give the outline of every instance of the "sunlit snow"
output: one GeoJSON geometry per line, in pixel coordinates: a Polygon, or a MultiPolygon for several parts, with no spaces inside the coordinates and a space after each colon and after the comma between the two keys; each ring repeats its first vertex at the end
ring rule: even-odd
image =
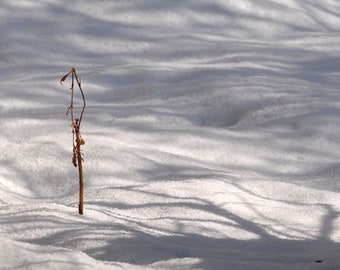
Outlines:
{"type": "Polygon", "coordinates": [[[0,215],[0,269],[298,269],[338,269],[340,265],[340,164],[340,88],[340,2],[333,0],[287,0],[283,1],[215,0],[175,1],[146,0],[112,1],[3,0],[0,4],[0,215]],[[88,104],[82,122],[85,191],[84,216],[78,215],[78,172],[72,165],[72,137],[69,117],[65,114],[70,103],[70,79],[61,85],[58,80],[73,67],[77,68],[88,104]]]}

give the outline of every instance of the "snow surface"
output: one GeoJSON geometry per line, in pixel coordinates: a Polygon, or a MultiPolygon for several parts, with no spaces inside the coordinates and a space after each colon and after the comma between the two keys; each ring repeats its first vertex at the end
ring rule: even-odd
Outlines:
{"type": "Polygon", "coordinates": [[[2,0],[0,4],[0,129],[0,269],[320,269],[340,269],[340,164],[340,100],[339,96],[340,72],[340,2],[335,0],[228,0],[168,0],[67,1],[63,0],[2,0]],[[62,87],[58,80],[74,66],[81,78],[88,104],[82,123],[82,134],[86,142],[84,146],[85,208],[83,217],[77,214],[78,186],[77,170],[71,164],[72,138],[69,118],[65,115],[70,99],[69,80],[62,87]]]}

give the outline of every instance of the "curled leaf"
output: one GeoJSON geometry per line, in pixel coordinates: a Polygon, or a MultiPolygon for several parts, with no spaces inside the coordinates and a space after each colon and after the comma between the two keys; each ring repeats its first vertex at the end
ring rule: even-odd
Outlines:
{"type": "Polygon", "coordinates": [[[60,79],[60,83],[63,84],[63,83],[66,79],[68,76],[72,71],[70,72],[65,75],[60,79]]]}

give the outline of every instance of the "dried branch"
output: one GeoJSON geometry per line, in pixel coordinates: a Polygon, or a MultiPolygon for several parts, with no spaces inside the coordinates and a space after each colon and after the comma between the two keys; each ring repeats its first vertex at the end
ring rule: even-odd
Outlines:
{"type": "Polygon", "coordinates": [[[70,72],[69,72],[63,76],[60,80],[60,82],[62,85],[70,74],[71,74],[71,88],[70,86],[71,93],[71,97],[70,106],[69,106],[67,111],[66,114],[67,116],[70,112],[71,114],[71,121],[74,122],[75,120],[73,111],[74,107],[74,81],[76,80],[78,87],[80,91],[83,103],[83,105],[79,118],[78,125],[80,126],[83,116],[86,105],[86,103],[84,93],[81,86],[81,82],[79,77],[78,77],[76,73],[76,69],[73,67],[70,72]]]}
{"type": "Polygon", "coordinates": [[[86,103],[84,93],[81,86],[81,82],[76,73],[74,68],[72,68],[72,75],[73,73],[75,77],[81,94],[83,102],[83,106],[79,119],[79,126],[80,126],[83,115],[86,105],[86,103]]]}
{"type": "Polygon", "coordinates": [[[79,214],[83,214],[83,193],[84,195],[83,186],[83,179],[82,162],[84,161],[82,157],[81,146],[85,144],[85,142],[80,133],[80,126],[83,116],[86,104],[84,93],[81,86],[81,82],[76,73],[75,68],[72,68],[71,71],[64,75],[60,80],[61,85],[71,73],[71,79],[72,79],[70,88],[71,92],[71,97],[70,104],[67,110],[66,115],[71,114],[71,122],[73,141],[73,149],[72,164],[79,169],[79,214]],[[79,118],[74,119],[74,80],[76,80],[79,89],[83,100],[83,106],[79,118]]]}

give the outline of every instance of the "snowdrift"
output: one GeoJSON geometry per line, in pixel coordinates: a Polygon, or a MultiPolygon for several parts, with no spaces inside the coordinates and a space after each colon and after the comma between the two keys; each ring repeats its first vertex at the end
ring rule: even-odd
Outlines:
{"type": "Polygon", "coordinates": [[[0,5],[0,78],[1,82],[0,101],[0,268],[23,269],[311,269],[335,269],[340,263],[338,256],[340,245],[339,129],[340,125],[339,75],[340,51],[339,47],[340,3],[334,0],[237,1],[207,0],[169,1],[144,0],[114,1],[55,1],[3,0],[0,5]],[[88,105],[82,123],[82,134],[86,142],[84,148],[85,216],[77,215],[78,182],[77,172],[71,164],[72,138],[69,120],[65,114],[69,104],[69,80],[62,87],[57,81],[74,66],[81,77],[88,105]]]}

